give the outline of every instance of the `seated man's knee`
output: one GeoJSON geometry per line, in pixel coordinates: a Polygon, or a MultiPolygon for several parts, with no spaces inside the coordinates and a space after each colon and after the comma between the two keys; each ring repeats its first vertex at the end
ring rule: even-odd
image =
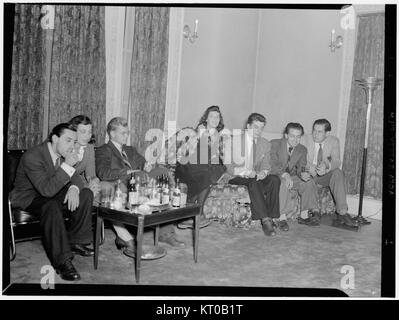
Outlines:
{"type": "Polygon", "coordinates": [[[49,199],[46,203],[45,202],[41,208],[41,219],[45,219],[50,218],[54,219],[55,218],[61,218],[63,217],[62,210],[62,205],[60,201],[56,198],[51,198],[53,199],[49,199]]]}
{"type": "Polygon", "coordinates": [[[275,175],[269,175],[269,178],[272,184],[278,187],[280,186],[281,182],[281,180],[279,176],[275,175]]]}
{"type": "Polygon", "coordinates": [[[80,201],[87,201],[92,202],[94,197],[93,193],[90,189],[86,188],[84,188],[80,191],[79,198],[80,196],[80,201]]]}

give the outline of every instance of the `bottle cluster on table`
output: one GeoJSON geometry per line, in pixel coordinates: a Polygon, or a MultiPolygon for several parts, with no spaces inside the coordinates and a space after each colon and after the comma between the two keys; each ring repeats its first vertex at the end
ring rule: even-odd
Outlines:
{"type": "Polygon", "coordinates": [[[161,175],[154,178],[151,178],[147,181],[141,182],[140,177],[132,173],[128,188],[128,204],[129,208],[139,205],[146,202],[150,203],[152,205],[169,205],[175,207],[185,206],[187,198],[187,187],[185,184],[179,183],[178,178],[176,182],[170,180],[168,175],[161,175]]]}

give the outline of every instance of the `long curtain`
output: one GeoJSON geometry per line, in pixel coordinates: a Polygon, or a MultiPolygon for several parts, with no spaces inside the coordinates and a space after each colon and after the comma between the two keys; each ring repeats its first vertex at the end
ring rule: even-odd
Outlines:
{"type": "MultiPolygon", "coordinates": [[[[348,115],[345,147],[343,163],[343,170],[345,174],[348,192],[350,194],[358,194],[360,189],[360,182],[362,159],[362,154],[365,136],[366,116],[367,107],[365,94],[364,90],[353,83],[351,88],[350,103],[348,115]]],[[[385,20],[383,14],[359,16],[359,20],[358,31],[353,74],[353,80],[372,76],[380,78],[384,78],[384,42],[385,20]]],[[[383,111],[384,103],[383,98],[384,86],[380,86],[377,90],[373,100],[370,121],[370,129],[368,147],[368,154],[366,170],[364,194],[381,200],[382,194],[383,137],[383,111]]]]}
{"type": "Polygon", "coordinates": [[[144,154],[146,148],[151,142],[145,142],[145,135],[147,131],[152,128],[156,128],[163,129],[166,98],[166,90],[168,58],[169,16],[169,8],[165,7],[136,7],[135,16],[134,36],[130,86],[129,111],[130,117],[131,139],[131,144],[137,147],[140,153],[144,154]]]}
{"type": "Polygon", "coordinates": [[[46,56],[45,43],[45,33],[40,24],[41,9],[41,5],[15,4],[15,14],[14,27],[13,46],[12,67],[8,127],[8,141],[7,145],[8,149],[13,149],[28,148],[40,143],[43,139],[42,135],[44,100],[45,54],[46,56]]]}
{"type": "Polygon", "coordinates": [[[105,59],[105,8],[101,6],[84,6],[60,5],[55,7],[55,24],[53,40],[50,93],[49,128],[61,122],[66,122],[76,115],[83,114],[91,118],[97,145],[104,143],[105,135],[106,74],[105,59]]]}

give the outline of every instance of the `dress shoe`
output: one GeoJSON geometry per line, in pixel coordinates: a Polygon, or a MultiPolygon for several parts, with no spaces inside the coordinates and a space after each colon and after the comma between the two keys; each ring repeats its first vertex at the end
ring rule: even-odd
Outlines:
{"type": "Polygon", "coordinates": [[[133,239],[126,241],[125,241],[118,236],[117,236],[115,240],[115,244],[118,250],[122,250],[123,254],[129,257],[134,258],[135,258],[136,249],[134,244],[134,240],[133,239]]]}
{"type": "Polygon", "coordinates": [[[134,248],[134,241],[133,239],[126,241],[125,241],[118,236],[115,239],[115,244],[118,250],[120,250],[126,248],[134,248]]]}
{"type": "Polygon", "coordinates": [[[160,238],[159,241],[160,242],[165,243],[173,247],[185,248],[185,243],[176,239],[174,236],[171,236],[171,237],[164,239],[160,238]]]}
{"type": "Polygon", "coordinates": [[[337,214],[337,221],[342,224],[344,224],[348,226],[353,227],[358,226],[358,223],[354,220],[352,218],[349,214],[345,214],[343,215],[337,214]]]}
{"type": "Polygon", "coordinates": [[[74,267],[71,260],[69,259],[68,259],[61,265],[56,269],[57,274],[59,274],[62,279],[67,281],[71,281],[80,280],[81,278],[79,274],[75,268],[74,267]]]}
{"type": "Polygon", "coordinates": [[[263,231],[266,236],[272,236],[276,235],[276,233],[273,227],[273,224],[272,219],[268,218],[265,218],[261,220],[262,229],[263,231]]]}
{"type": "Polygon", "coordinates": [[[282,220],[280,221],[279,222],[279,228],[281,231],[285,231],[285,232],[289,231],[289,226],[286,220],[282,220]]]}
{"type": "MultiPolygon", "coordinates": [[[[179,229],[185,229],[189,228],[193,229],[194,227],[194,219],[190,218],[182,222],[177,225],[179,229]]],[[[201,215],[200,214],[199,223],[199,228],[203,228],[209,225],[212,222],[208,219],[204,217],[206,216],[201,215]]]]}
{"type": "Polygon", "coordinates": [[[298,217],[297,220],[299,224],[304,224],[310,226],[319,226],[320,224],[320,223],[317,219],[309,218],[304,219],[300,217],[298,217]]]}
{"type": "Polygon", "coordinates": [[[311,210],[309,213],[309,217],[312,219],[316,221],[320,224],[321,219],[321,215],[320,211],[316,210],[311,210]]]}
{"type": "Polygon", "coordinates": [[[82,256],[86,256],[85,257],[89,256],[93,256],[94,254],[94,250],[87,247],[81,244],[75,244],[71,246],[72,253],[73,252],[82,256]]]}

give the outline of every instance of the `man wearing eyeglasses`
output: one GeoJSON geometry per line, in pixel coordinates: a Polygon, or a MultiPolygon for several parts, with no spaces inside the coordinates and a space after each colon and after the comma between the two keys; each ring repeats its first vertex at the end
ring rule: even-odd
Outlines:
{"type": "MultiPolygon", "coordinates": [[[[127,120],[121,117],[115,117],[108,122],[107,129],[109,139],[108,143],[104,144],[96,150],[96,173],[100,180],[114,183],[119,180],[122,182],[124,191],[126,191],[131,173],[139,170],[147,172],[153,177],[167,173],[166,169],[156,168],[150,163],[146,162],[145,158],[132,146],[126,146],[129,134],[128,124],[127,120]]],[[[114,224],[114,228],[117,234],[115,242],[118,249],[123,249],[123,253],[128,256],[135,258],[135,247],[133,238],[129,231],[125,228],[123,224],[114,224]]],[[[176,238],[175,230],[173,224],[167,224],[160,227],[160,234],[159,241],[166,243],[173,247],[185,247],[184,242],[180,241],[176,238]]]]}

